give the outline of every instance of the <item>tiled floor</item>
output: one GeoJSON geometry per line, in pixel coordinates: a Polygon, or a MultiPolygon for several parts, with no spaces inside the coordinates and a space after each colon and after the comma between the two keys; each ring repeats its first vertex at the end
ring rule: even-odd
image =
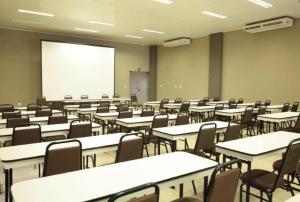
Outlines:
{"type": "MultiPolygon", "coordinates": [[[[31,167],[26,168],[14,170],[14,183],[25,180],[37,178],[38,176],[38,170],[31,167]]],[[[282,156],[273,156],[268,158],[257,161],[253,163],[253,168],[260,168],[268,170],[272,170],[272,162],[280,158],[282,156]]],[[[194,196],[192,187],[192,183],[188,183],[184,185],[184,196],[192,196],[202,198],[202,184],[203,184],[201,179],[197,179],[196,184],[198,192],[197,196],[194,196]]],[[[176,186],[175,190],[170,188],[161,190],[161,197],[160,201],[167,202],[177,198],[179,192],[176,186]]],[[[109,152],[102,155],[101,154],[101,158],[98,157],[97,165],[100,166],[104,164],[112,163],[115,158],[115,152],[109,152]]],[[[281,202],[291,197],[290,193],[278,188],[274,195],[273,202],[281,202]]],[[[0,196],[0,201],[4,201],[4,192],[0,196]]],[[[189,145],[194,145],[194,139],[189,140],[189,145]]],[[[4,176],[5,175],[1,174],[1,183],[3,184],[4,181],[4,176]]],[[[235,201],[239,201],[239,193],[238,190],[235,201]]],[[[251,201],[255,202],[260,200],[251,197],[251,201]]],[[[183,144],[179,143],[179,148],[183,148],[183,144]]],[[[150,148],[152,154],[153,147],[150,148]]],[[[243,166],[243,170],[245,170],[245,166],[243,166]]],[[[2,186],[3,191],[3,185],[2,186]]]]}

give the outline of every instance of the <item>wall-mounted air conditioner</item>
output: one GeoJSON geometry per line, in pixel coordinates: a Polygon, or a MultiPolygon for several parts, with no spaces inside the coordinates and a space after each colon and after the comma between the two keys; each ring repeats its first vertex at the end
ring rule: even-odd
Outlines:
{"type": "Polygon", "coordinates": [[[180,38],[166,41],[162,43],[163,46],[170,47],[174,47],[178,46],[187,45],[191,44],[191,39],[189,38],[182,37],[184,38],[180,38]]]}

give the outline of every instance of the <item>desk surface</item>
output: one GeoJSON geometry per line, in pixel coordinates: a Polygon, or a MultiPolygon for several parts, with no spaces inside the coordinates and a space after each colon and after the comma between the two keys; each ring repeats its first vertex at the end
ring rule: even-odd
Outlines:
{"type": "Polygon", "coordinates": [[[299,112],[279,112],[281,113],[276,113],[261,115],[258,116],[258,120],[265,118],[270,119],[279,119],[294,118],[299,116],[299,112]]]}
{"type": "MultiPolygon", "coordinates": [[[[137,117],[129,118],[117,119],[117,122],[127,124],[132,124],[139,123],[152,122],[154,117],[155,116],[149,116],[147,117],[137,117]]],[[[169,120],[175,120],[177,118],[177,114],[172,114],[168,116],[169,118],[169,120]]],[[[163,114],[162,117],[165,117],[163,114]]]]}
{"type": "Polygon", "coordinates": [[[205,172],[206,176],[209,169],[210,173],[217,163],[214,161],[184,152],[175,152],[167,154],[161,155],[135,160],[119,163],[78,171],[31,180],[17,183],[12,186],[12,191],[13,197],[16,202],[34,202],[73,201],[86,201],[94,199],[108,199],[111,195],[127,189],[151,182],[155,182],[160,185],[165,184],[190,175],[200,174],[205,172]]]}

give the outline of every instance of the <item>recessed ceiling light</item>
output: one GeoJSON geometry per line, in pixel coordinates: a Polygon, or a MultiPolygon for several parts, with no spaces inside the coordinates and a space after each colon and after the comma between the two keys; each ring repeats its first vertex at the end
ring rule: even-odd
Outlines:
{"type": "Polygon", "coordinates": [[[173,0],[152,0],[158,2],[165,4],[167,4],[168,5],[173,3],[173,0]]]}
{"type": "Polygon", "coordinates": [[[129,35],[125,35],[125,37],[132,38],[140,39],[145,38],[141,36],[129,35]]]}
{"type": "Polygon", "coordinates": [[[41,12],[28,10],[20,9],[16,10],[21,13],[25,13],[29,14],[38,15],[50,17],[54,17],[56,15],[53,14],[41,12]]]}
{"type": "Polygon", "coordinates": [[[108,26],[116,26],[114,24],[105,22],[94,21],[92,20],[88,20],[89,23],[98,24],[108,26]]]}
{"type": "Polygon", "coordinates": [[[95,33],[99,31],[95,30],[87,29],[79,28],[74,28],[74,30],[79,31],[90,32],[95,33]]]}
{"type": "Polygon", "coordinates": [[[164,34],[164,32],[160,31],[152,30],[148,29],[144,29],[141,31],[147,32],[159,34],[164,34]]]}
{"type": "Polygon", "coordinates": [[[219,14],[209,11],[203,11],[202,14],[214,17],[221,19],[225,19],[228,17],[226,16],[219,14]]]}
{"type": "Polygon", "coordinates": [[[265,8],[271,8],[273,5],[264,1],[260,0],[249,0],[249,1],[258,5],[265,8]]]}

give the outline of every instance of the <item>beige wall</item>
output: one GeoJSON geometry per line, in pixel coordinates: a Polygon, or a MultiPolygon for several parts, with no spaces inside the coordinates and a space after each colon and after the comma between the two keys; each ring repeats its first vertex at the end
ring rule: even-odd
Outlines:
{"type": "Polygon", "coordinates": [[[243,31],[237,31],[225,33],[224,42],[222,96],[225,99],[243,97],[250,101],[270,99],[274,104],[278,103],[300,101],[300,20],[297,20],[296,25],[291,28],[282,29],[254,34],[250,34],[243,31]]]}
{"type": "Polygon", "coordinates": [[[40,40],[56,40],[68,42],[74,42],[98,45],[111,46],[116,48],[115,67],[115,91],[122,96],[129,96],[129,70],[137,70],[137,68],[142,68],[142,71],[149,71],[149,50],[148,46],[129,45],[122,43],[106,42],[97,40],[47,34],[46,34],[0,29],[0,99],[0,103],[9,103],[16,104],[20,102],[24,105],[31,102],[35,102],[35,98],[41,95],[41,59],[40,40]]]}
{"type": "Polygon", "coordinates": [[[180,97],[184,99],[190,99],[201,98],[208,95],[208,81],[209,41],[208,37],[202,37],[204,38],[194,39],[191,45],[185,46],[175,47],[171,48],[159,46],[158,51],[157,81],[157,98],[160,99],[163,97],[173,99],[177,97],[180,97]],[[180,84],[183,88],[178,88],[180,84]],[[177,88],[174,88],[176,84],[177,88]]]}

